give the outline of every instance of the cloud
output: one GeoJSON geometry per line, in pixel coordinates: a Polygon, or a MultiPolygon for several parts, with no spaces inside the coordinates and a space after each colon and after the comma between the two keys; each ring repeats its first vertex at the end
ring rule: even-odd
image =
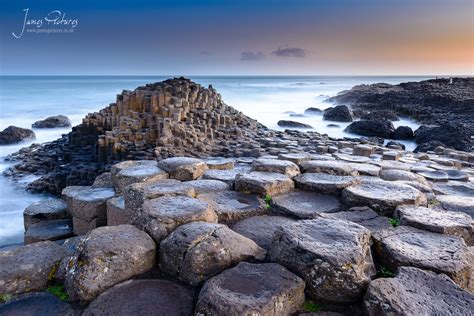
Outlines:
{"type": "Polygon", "coordinates": [[[208,56],[212,55],[212,52],[208,51],[200,51],[200,53],[198,54],[208,56]]]}
{"type": "Polygon", "coordinates": [[[241,57],[240,60],[245,61],[254,61],[261,60],[265,58],[265,55],[261,52],[259,52],[245,51],[241,53],[241,57]]]}
{"type": "Polygon", "coordinates": [[[272,52],[272,56],[273,55],[280,57],[294,57],[303,58],[306,56],[306,52],[304,49],[295,47],[283,47],[285,48],[279,47],[278,49],[272,52]]]}

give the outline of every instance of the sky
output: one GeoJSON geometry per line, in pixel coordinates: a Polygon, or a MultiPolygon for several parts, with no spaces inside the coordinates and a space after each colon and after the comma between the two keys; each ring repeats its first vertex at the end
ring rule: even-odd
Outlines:
{"type": "Polygon", "coordinates": [[[111,1],[71,0],[67,1],[45,0],[0,0],[0,74],[5,75],[474,75],[474,0],[242,0],[134,1],[115,0],[111,1]]]}

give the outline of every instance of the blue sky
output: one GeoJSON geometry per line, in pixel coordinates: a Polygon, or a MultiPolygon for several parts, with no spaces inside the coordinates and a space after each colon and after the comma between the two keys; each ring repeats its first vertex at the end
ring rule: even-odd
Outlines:
{"type": "Polygon", "coordinates": [[[211,1],[75,1],[14,1],[0,0],[0,69],[2,74],[105,74],[144,75],[173,74],[198,75],[264,75],[421,74],[474,74],[474,0],[389,0],[377,1],[373,0],[211,1]],[[48,24],[44,18],[65,14],[64,20],[77,20],[77,27],[48,24]],[[27,20],[43,21],[42,26],[28,25],[20,38],[15,38],[11,33],[20,34],[25,17],[24,9],[28,9],[27,20]],[[41,33],[37,32],[64,28],[75,32],[41,33]],[[36,29],[35,34],[26,31],[36,29]]]}

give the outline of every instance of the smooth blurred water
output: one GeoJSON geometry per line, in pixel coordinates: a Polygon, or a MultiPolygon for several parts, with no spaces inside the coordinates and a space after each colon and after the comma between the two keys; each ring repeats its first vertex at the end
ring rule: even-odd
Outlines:
{"type": "MultiPolygon", "coordinates": [[[[326,125],[333,122],[323,121],[322,116],[300,117],[290,117],[287,111],[302,113],[309,107],[324,109],[332,105],[324,102],[327,97],[332,96],[357,84],[383,82],[395,84],[400,82],[424,80],[430,77],[345,77],[341,76],[265,77],[227,77],[195,76],[189,78],[206,86],[211,84],[220,92],[225,103],[234,107],[272,129],[283,129],[277,126],[278,120],[287,119],[309,124],[317,131],[334,137],[355,136],[342,131],[349,123],[334,122],[341,128],[330,128],[326,125]]],[[[62,114],[68,116],[74,125],[79,124],[86,113],[97,111],[115,101],[116,95],[125,89],[132,90],[140,85],[165,80],[169,76],[60,76],[0,76],[0,130],[10,125],[30,128],[32,123],[48,116],[62,114]]],[[[21,242],[23,238],[23,226],[22,213],[25,207],[31,203],[45,198],[45,195],[31,194],[25,192],[22,185],[13,183],[10,179],[0,175],[0,245],[21,242]]],[[[8,146],[0,146],[0,173],[12,165],[4,161],[5,156],[35,142],[40,143],[55,140],[70,129],[34,129],[36,140],[8,146]]],[[[402,119],[393,125],[408,125],[414,129],[419,126],[413,121],[402,119]]],[[[414,149],[414,143],[404,142],[409,149],[414,149]]],[[[33,181],[32,177],[24,181],[33,181]]]]}

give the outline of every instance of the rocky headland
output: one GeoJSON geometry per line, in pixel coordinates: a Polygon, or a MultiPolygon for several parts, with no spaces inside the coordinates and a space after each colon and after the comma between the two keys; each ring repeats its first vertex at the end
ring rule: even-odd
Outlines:
{"type": "MultiPolygon", "coordinates": [[[[270,130],[224,103],[212,86],[207,89],[184,78],[176,78],[121,93],[113,104],[97,113],[90,114],[69,134],[57,141],[24,149],[10,158],[23,160],[10,172],[15,175],[33,173],[44,176],[29,187],[59,193],[60,197],[32,204],[24,212],[25,244],[0,248],[0,315],[38,312],[50,315],[124,315],[137,314],[160,315],[380,315],[469,315],[474,309],[474,154],[441,146],[429,151],[416,153],[405,151],[396,142],[385,146],[362,139],[335,139],[313,132],[270,130]]],[[[341,108],[342,118],[347,120],[353,113],[341,108]]],[[[338,118],[338,110],[326,115],[338,118]]]]}

